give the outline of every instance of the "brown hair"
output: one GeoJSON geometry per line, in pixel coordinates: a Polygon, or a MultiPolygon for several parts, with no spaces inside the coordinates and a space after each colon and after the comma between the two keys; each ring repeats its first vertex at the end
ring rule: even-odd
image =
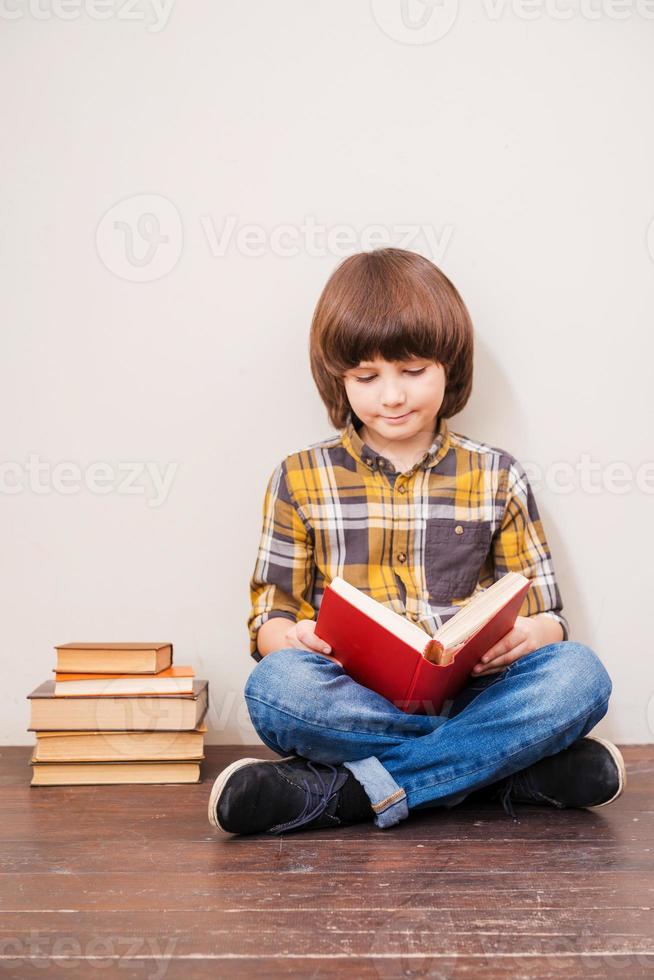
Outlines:
{"type": "Polygon", "coordinates": [[[447,379],[444,400],[438,416],[447,418],[459,412],[468,401],[472,386],[473,358],[473,328],[467,308],[453,284],[431,261],[413,252],[395,248],[383,248],[350,256],[339,265],[327,281],[314,311],[309,342],[311,371],[322,399],[327,407],[330,422],[337,430],[345,427],[350,409],[342,375],[363,360],[372,360],[378,356],[387,361],[397,361],[416,356],[434,360],[444,367],[447,379]]]}

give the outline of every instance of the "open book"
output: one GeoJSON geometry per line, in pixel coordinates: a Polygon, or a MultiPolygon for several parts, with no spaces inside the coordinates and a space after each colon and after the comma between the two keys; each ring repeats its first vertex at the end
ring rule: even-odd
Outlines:
{"type": "Polygon", "coordinates": [[[332,647],[332,655],[353,679],[385,697],[408,713],[439,713],[445,701],[453,699],[465,686],[472,669],[485,653],[512,629],[523,599],[531,584],[529,578],[510,571],[486,590],[478,593],[431,637],[420,627],[338,576],[325,588],[316,623],[316,635],[332,647]]]}

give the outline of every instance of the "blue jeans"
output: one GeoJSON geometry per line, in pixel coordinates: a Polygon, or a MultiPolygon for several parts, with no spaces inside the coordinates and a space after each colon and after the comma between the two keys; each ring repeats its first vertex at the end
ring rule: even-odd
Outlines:
{"type": "Polygon", "coordinates": [[[352,680],[337,662],[325,655],[289,648],[270,653],[257,664],[246,682],[245,698],[254,727],[264,743],[281,756],[297,754],[313,761],[345,765],[363,786],[371,802],[377,826],[388,827],[407,817],[410,809],[434,806],[456,806],[471,792],[525,768],[544,757],[555,754],[589,732],[606,713],[613,683],[594,650],[577,642],[567,641],[545,645],[511,664],[499,673],[474,677],[442,715],[409,715],[394,706],[390,701],[352,680]]]}

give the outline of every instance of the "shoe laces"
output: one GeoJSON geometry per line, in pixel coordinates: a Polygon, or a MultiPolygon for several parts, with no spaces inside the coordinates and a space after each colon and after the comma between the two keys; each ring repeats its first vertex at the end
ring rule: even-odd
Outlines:
{"type": "Polygon", "coordinates": [[[499,794],[499,799],[504,810],[515,822],[520,822],[515,813],[512,805],[511,796],[512,792],[518,787],[518,772],[508,775],[505,780],[499,794]]]}
{"type": "Polygon", "coordinates": [[[303,775],[301,779],[305,793],[305,801],[303,810],[297,817],[290,821],[270,828],[269,832],[275,834],[296,829],[307,824],[321,816],[327,807],[333,795],[334,787],[339,775],[336,766],[328,763],[319,763],[328,770],[323,779],[323,774],[317,769],[313,762],[307,760],[307,766],[317,778],[318,787],[312,787],[311,783],[303,775]],[[332,779],[327,780],[330,774],[332,779]],[[318,796],[315,803],[312,801],[318,796]]]}

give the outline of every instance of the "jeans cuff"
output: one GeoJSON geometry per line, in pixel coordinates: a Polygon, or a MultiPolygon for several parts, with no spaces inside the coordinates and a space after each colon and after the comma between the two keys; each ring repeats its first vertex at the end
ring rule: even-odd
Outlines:
{"type": "Polygon", "coordinates": [[[369,797],[375,816],[375,824],[381,828],[389,827],[398,823],[407,817],[409,813],[405,790],[399,787],[390,774],[381,764],[376,757],[372,756],[362,760],[344,762],[343,764],[354,776],[363,787],[369,797]]]}

